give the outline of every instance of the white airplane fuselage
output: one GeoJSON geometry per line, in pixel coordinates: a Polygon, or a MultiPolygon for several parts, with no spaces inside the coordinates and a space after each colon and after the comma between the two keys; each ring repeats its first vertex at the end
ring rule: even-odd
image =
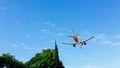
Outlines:
{"type": "Polygon", "coordinates": [[[73,45],[73,47],[77,47],[75,46],[78,45],[82,48],[83,45],[86,45],[86,42],[91,39],[95,37],[93,36],[92,36],[85,40],[81,41],[80,42],[77,36],[80,34],[74,34],[74,31],[72,36],[68,36],[68,37],[72,37],[74,41],[75,42],[63,42],[63,44],[66,44],[73,45]]]}
{"type": "Polygon", "coordinates": [[[77,36],[73,36],[73,38],[77,45],[78,45],[82,46],[83,44],[81,41],[80,43],[77,36]]]}

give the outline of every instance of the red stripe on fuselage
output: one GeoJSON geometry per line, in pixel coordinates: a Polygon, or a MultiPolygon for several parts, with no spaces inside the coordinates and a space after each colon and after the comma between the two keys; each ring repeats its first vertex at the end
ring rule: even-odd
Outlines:
{"type": "Polygon", "coordinates": [[[75,36],[73,36],[74,41],[78,43],[78,38],[75,36]]]}

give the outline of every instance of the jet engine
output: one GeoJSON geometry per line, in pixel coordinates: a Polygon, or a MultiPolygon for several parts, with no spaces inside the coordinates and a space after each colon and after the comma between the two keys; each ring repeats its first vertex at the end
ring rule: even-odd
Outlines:
{"type": "Polygon", "coordinates": [[[86,45],[86,42],[83,42],[84,45],[86,45]]]}
{"type": "Polygon", "coordinates": [[[76,44],[73,44],[73,47],[76,47],[76,44]]]}

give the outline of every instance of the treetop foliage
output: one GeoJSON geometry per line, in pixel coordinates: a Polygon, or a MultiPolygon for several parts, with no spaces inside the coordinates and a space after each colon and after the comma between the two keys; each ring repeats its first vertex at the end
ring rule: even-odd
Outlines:
{"type": "Polygon", "coordinates": [[[2,55],[1,57],[0,55],[0,68],[5,68],[3,67],[10,68],[64,68],[63,63],[62,65],[62,61],[59,60],[58,48],[56,42],[55,43],[55,48],[53,49],[43,49],[41,53],[36,53],[36,55],[28,61],[25,63],[19,61],[15,59],[15,57],[9,53],[3,54],[2,55]]]}

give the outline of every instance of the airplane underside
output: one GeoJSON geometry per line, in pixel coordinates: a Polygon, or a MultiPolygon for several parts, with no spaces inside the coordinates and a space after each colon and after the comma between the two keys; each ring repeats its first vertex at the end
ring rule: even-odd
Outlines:
{"type": "Polygon", "coordinates": [[[76,47],[76,45],[80,45],[82,47],[84,45],[86,45],[86,42],[80,42],[72,45],[74,46],[72,47],[76,47]]]}

